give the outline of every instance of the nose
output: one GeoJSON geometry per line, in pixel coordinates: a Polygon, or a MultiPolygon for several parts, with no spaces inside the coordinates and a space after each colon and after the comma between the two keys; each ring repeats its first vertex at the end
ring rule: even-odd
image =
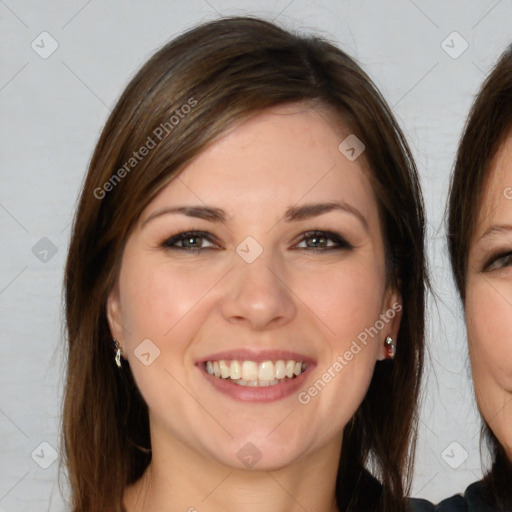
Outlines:
{"type": "Polygon", "coordinates": [[[282,265],[278,265],[276,261],[266,255],[265,251],[252,264],[241,260],[228,275],[227,289],[222,302],[222,313],[225,320],[233,324],[245,325],[252,330],[263,330],[283,326],[293,320],[297,313],[296,296],[286,282],[286,273],[282,265]]]}

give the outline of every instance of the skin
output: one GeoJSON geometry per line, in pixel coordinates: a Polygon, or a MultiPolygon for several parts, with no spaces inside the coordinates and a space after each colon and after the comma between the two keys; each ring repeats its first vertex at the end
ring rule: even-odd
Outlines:
{"type": "MultiPolygon", "coordinates": [[[[235,127],[202,153],[148,205],[126,243],[117,284],[109,298],[107,311],[112,334],[118,340],[149,408],[153,460],[142,478],[126,490],[125,501],[128,512],[181,510],[310,511],[335,510],[335,483],[343,429],[361,403],[368,388],[377,359],[385,358],[384,337],[396,338],[401,314],[397,313],[307,406],[298,403],[297,394],[269,403],[246,403],[216,391],[196,366],[197,360],[219,351],[243,348],[291,350],[312,358],[316,362],[302,389],[307,389],[343,354],[362,331],[374,325],[379,316],[401,301],[397,292],[386,287],[384,249],[376,199],[369,181],[363,157],[350,162],[337,148],[349,133],[325,112],[301,105],[274,107],[235,127]],[[363,220],[350,211],[335,210],[310,218],[287,223],[282,217],[289,206],[340,200],[359,212],[363,220]],[[179,214],[164,214],[145,221],[155,213],[172,205],[206,205],[226,210],[227,223],[216,223],[179,214]],[[210,232],[215,240],[193,239],[203,252],[165,248],[161,245],[172,236],[192,229],[210,232]],[[320,251],[305,233],[314,229],[338,233],[354,247],[320,251]],[[133,352],[146,337],[159,347],[160,355],[150,366],[143,366],[133,352]],[[263,253],[249,265],[234,250],[249,235],[263,248],[263,253]],[[256,446],[263,458],[249,470],[238,458],[236,453],[249,442],[256,446]]],[[[335,240],[321,239],[320,246],[338,246],[335,240]]]]}
{"type": "Polygon", "coordinates": [[[467,280],[466,315],[471,364],[478,406],[484,418],[504,448],[510,460],[512,459],[512,256],[512,136],[509,136],[499,149],[489,169],[489,181],[485,189],[478,218],[477,227],[473,236],[469,254],[467,280]]]}

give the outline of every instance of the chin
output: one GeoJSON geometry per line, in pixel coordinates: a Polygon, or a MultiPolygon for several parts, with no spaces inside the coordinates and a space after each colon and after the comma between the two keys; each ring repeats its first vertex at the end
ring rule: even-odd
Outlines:
{"type": "Polygon", "coordinates": [[[276,471],[292,465],[296,462],[301,459],[304,454],[304,449],[296,442],[288,437],[289,441],[285,446],[281,439],[275,439],[271,441],[263,436],[259,439],[246,435],[237,437],[229,442],[229,445],[221,452],[217,452],[209,450],[212,456],[221,463],[234,469],[242,469],[254,471],[276,471]]]}

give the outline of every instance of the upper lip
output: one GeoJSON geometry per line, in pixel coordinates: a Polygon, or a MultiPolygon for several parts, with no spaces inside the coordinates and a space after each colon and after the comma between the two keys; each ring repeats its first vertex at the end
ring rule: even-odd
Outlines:
{"type": "Polygon", "coordinates": [[[260,350],[239,348],[241,349],[226,350],[214,353],[202,358],[197,361],[199,363],[205,363],[208,361],[231,360],[246,360],[258,362],[284,360],[293,360],[297,362],[314,363],[314,359],[306,355],[291,351],[270,349],[271,350],[260,350]]]}

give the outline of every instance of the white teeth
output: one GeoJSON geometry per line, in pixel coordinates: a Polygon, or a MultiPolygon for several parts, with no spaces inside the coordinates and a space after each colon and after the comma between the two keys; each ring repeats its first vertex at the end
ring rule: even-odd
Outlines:
{"type": "Polygon", "coordinates": [[[233,360],[233,361],[220,360],[218,361],[207,361],[205,365],[206,371],[211,375],[225,379],[230,379],[235,383],[244,386],[269,386],[277,384],[286,379],[291,379],[299,375],[305,371],[307,367],[306,363],[292,360],[281,360],[273,361],[269,360],[258,363],[250,360],[242,361],[233,360]]]}
{"type": "Polygon", "coordinates": [[[275,378],[278,379],[282,379],[286,377],[286,369],[285,362],[282,360],[278,360],[275,365],[275,378]]]}
{"type": "Polygon", "coordinates": [[[267,361],[260,363],[259,367],[258,378],[261,381],[268,381],[274,379],[275,376],[274,365],[271,361],[267,361]]]}
{"type": "Polygon", "coordinates": [[[235,383],[241,386],[254,386],[263,387],[272,386],[279,383],[280,381],[276,379],[270,380],[246,381],[242,379],[232,381],[235,383]]]}
{"type": "Polygon", "coordinates": [[[230,378],[234,380],[239,379],[242,377],[241,367],[238,361],[232,361],[230,367],[230,378]]]}
{"type": "Polygon", "coordinates": [[[253,361],[244,361],[242,364],[242,379],[248,381],[256,381],[258,378],[258,364],[253,361]]]}
{"type": "Polygon", "coordinates": [[[222,361],[219,361],[219,365],[221,372],[221,377],[224,378],[224,379],[229,377],[230,375],[230,368],[229,368],[224,360],[220,360],[222,361]]]}

